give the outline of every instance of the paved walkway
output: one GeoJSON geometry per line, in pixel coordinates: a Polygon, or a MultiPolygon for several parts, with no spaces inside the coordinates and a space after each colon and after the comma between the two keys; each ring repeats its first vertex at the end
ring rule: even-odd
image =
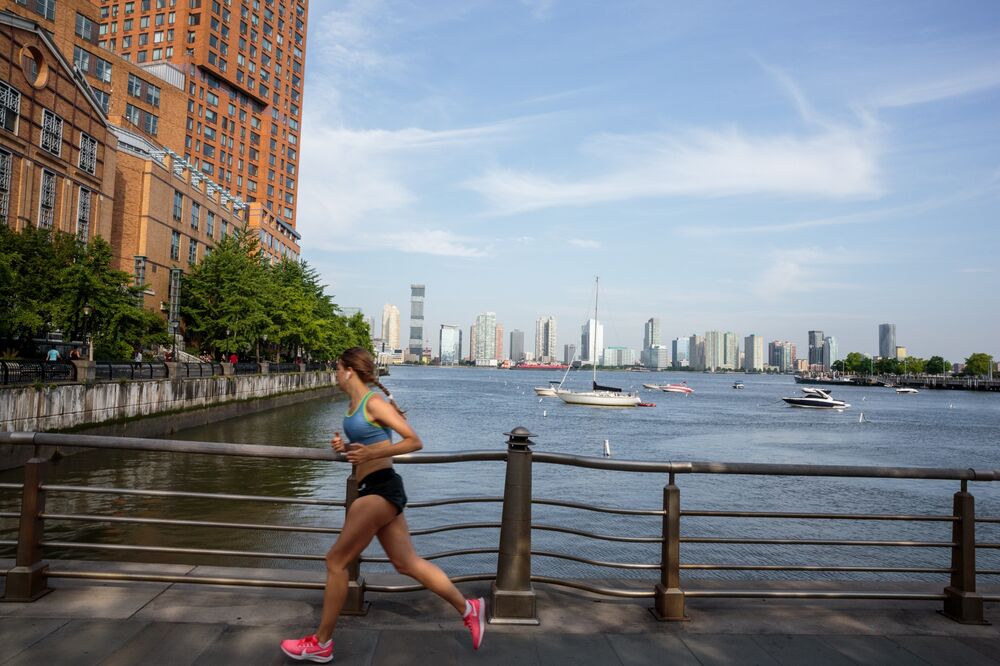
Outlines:
{"type": "MultiPolygon", "coordinates": [[[[964,626],[940,616],[938,602],[689,599],[690,623],[657,623],[648,612],[649,602],[599,600],[584,594],[537,586],[540,627],[489,626],[482,650],[473,653],[463,626],[448,606],[428,593],[368,595],[373,604],[368,616],[343,618],[337,631],[334,663],[357,665],[486,665],[745,664],[963,664],[1000,664],[1000,604],[987,604],[987,618],[999,624],[988,626],[964,626]]],[[[90,664],[241,665],[293,663],[278,651],[279,639],[306,634],[317,624],[322,599],[319,591],[220,587],[184,584],[116,583],[52,579],[53,592],[31,604],[0,603],[0,664],[90,664]]],[[[234,574],[233,569],[160,565],[157,570],[202,575],[234,574]]],[[[487,584],[462,585],[468,595],[488,595],[487,584]]],[[[278,577],[265,571],[241,569],[242,575],[253,578],[278,577]]],[[[73,568],[102,568],[101,563],[74,563],[73,568]]],[[[134,571],[150,571],[149,565],[130,565],[134,571]]],[[[316,580],[316,574],[298,573],[300,577],[316,580]]]]}

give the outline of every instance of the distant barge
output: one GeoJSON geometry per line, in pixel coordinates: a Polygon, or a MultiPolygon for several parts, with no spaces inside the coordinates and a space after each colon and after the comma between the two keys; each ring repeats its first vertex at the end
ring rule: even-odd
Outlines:
{"type": "Polygon", "coordinates": [[[798,374],[793,376],[796,383],[835,386],[852,386],[875,387],[892,386],[925,389],[988,391],[1000,392],[1000,379],[990,379],[974,377],[930,375],[918,375],[898,376],[890,375],[868,376],[841,376],[833,377],[825,375],[804,375],[798,374]]]}

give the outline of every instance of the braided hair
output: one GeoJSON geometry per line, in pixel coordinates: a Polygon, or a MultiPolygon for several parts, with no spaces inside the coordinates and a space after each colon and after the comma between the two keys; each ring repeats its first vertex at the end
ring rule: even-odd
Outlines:
{"type": "Polygon", "coordinates": [[[405,417],[405,412],[398,405],[389,390],[378,380],[374,360],[370,352],[363,347],[354,347],[346,350],[339,356],[339,362],[342,367],[350,369],[355,372],[360,380],[366,384],[378,387],[385,395],[387,400],[396,410],[400,415],[405,417]]]}

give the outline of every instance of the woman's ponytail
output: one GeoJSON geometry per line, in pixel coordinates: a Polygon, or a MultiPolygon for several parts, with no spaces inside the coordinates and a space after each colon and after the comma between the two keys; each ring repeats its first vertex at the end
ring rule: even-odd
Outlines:
{"type": "Polygon", "coordinates": [[[385,395],[387,400],[396,410],[400,415],[405,417],[405,412],[399,406],[388,389],[377,379],[373,379],[372,383],[380,389],[385,395]]]}

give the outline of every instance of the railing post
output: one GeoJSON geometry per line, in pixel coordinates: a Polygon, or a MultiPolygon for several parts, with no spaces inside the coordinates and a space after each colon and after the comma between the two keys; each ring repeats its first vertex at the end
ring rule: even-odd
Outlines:
{"type": "MultiPolygon", "coordinates": [[[[366,583],[360,572],[360,554],[348,566],[348,588],[347,597],[341,613],[345,615],[366,615],[371,604],[365,600],[366,583]]],[[[354,466],[346,482],[345,505],[345,521],[351,505],[358,497],[358,485],[354,466]]]]}
{"type": "Polygon", "coordinates": [[[952,541],[956,543],[952,548],[950,585],[944,589],[945,596],[943,614],[956,621],[965,624],[985,624],[983,613],[983,600],[976,590],[976,548],[974,498],[967,490],[967,481],[962,479],[960,491],[954,495],[953,506],[953,514],[957,520],[953,522],[952,533],[952,541]]]}
{"type": "Polygon", "coordinates": [[[531,548],[532,454],[530,448],[532,435],[526,428],[518,426],[508,433],[506,474],[496,578],[491,587],[490,623],[503,624],[538,625],[536,598],[531,582],[531,548]]]}
{"type": "Polygon", "coordinates": [[[44,482],[47,462],[44,458],[35,457],[25,462],[20,521],[15,566],[7,572],[4,601],[31,602],[51,591],[47,586],[47,564],[42,561],[42,549],[40,544],[44,533],[44,519],[40,516],[44,512],[45,500],[45,492],[41,487],[44,482]]]}
{"type": "Polygon", "coordinates": [[[670,472],[668,483],[663,490],[663,510],[661,556],[661,581],[655,586],[653,614],[658,621],[685,621],[689,619],[685,614],[685,596],[680,583],[680,504],[679,489],[675,483],[675,475],[670,472]]]}

